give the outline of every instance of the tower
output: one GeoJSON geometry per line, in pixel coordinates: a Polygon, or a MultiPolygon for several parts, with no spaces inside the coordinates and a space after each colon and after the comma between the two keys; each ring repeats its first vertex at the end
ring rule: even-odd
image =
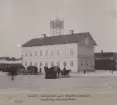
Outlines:
{"type": "Polygon", "coordinates": [[[51,33],[52,36],[63,35],[64,33],[64,21],[58,19],[58,16],[57,19],[52,21],[50,21],[50,25],[51,33]]]}
{"type": "Polygon", "coordinates": [[[51,34],[52,36],[63,35],[64,33],[64,21],[59,19],[58,16],[58,9],[59,5],[58,0],[54,1],[56,2],[56,10],[55,8],[56,12],[55,11],[56,14],[56,18],[57,16],[56,20],[50,21],[50,28],[51,34]]]}

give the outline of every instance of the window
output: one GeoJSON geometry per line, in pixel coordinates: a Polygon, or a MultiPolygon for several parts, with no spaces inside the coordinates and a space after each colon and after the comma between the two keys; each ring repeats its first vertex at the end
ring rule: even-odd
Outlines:
{"type": "Polygon", "coordinates": [[[90,60],[90,66],[92,66],[92,60],[90,60]]]}
{"type": "Polygon", "coordinates": [[[51,62],[51,67],[55,66],[54,65],[54,62],[51,62]]]}
{"type": "Polygon", "coordinates": [[[92,67],[96,67],[95,66],[93,58],[91,61],[92,63],[92,67]]]}
{"type": "Polygon", "coordinates": [[[88,45],[88,38],[86,36],[85,40],[85,44],[88,45]]]}
{"type": "Polygon", "coordinates": [[[25,56],[28,56],[27,52],[26,54],[25,52],[25,56]]]}
{"type": "Polygon", "coordinates": [[[45,62],[45,66],[48,67],[48,62],[45,62]]]}
{"type": "Polygon", "coordinates": [[[63,64],[65,67],[67,65],[66,61],[64,61],[63,64]]]}
{"type": "Polygon", "coordinates": [[[51,56],[55,55],[54,54],[53,49],[51,52],[51,56]]]}
{"type": "Polygon", "coordinates": [[[30,56],[32,56],[32,52],[30,52],[30,56]]]}
{"type": "Polygon", "coordinates": [[[81,60],[81,66],[85,65],[84,64],[83,60],[81,60]]]}
{"type": "Polygon", "coordinates": [[[57,66],[60,66],[60,61],[57,61],[57,66]]]}
{"type": "Polygon", "coordinates": [[[40,56],[42,56],[42,51],[40,51],[40,56]]]}
{"type": "Polygon", "coordinates": [[[73,49],[70,49],[70,55],[73,56],[73,49]]]}
{"type": "Polygon", "coordinates": [[[48,49],[45,53],[46,56],[48,56],[48,49]]]}
{"type": "Polygon", "coordinates": [[[32,66],[32,61],[30,61],[30,66],[32,66]]]}
{"type": "Polygon", "coordinates": [[[63,54],[65,57],[66,55],[66,51],[64,49],[63,54]]]}
{"type": "Polygon", "coordinates": [[[37,56],[37,51],[35,51],[35,56],[37,56]]]}
{"type": "Polygon", "coordinates": [[[70,61],[70,67],[73,67],[74,66],[74,62],[72,61],[70,61]]]}
{"type": "Polygon", "coordinates": [[[40,62],[40,66],[42,66],[42,62],[40,62]]]}
{"type": "Polygon", "coordinates": [[[37,62],[35,62],[35,66],[37,66],[37,62]]]}
{"type": "Polygon", "coordinates": [[[60,51],[61,50],[57,49],[57,56],[60,56],[60,51]]]}
{"type": "Polygon", "coordinates": [[[88,66],[88,60],[86,60],[86,66],[88,66]]]}
{"type": "Polygon", "coordinates": [[[25,62],[25,66],[27,66],[27,62],[25,62]]]}

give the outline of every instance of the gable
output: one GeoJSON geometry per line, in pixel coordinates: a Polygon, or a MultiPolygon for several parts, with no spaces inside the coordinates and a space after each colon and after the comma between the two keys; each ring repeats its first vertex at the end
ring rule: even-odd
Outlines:
{"type": "Polygon", "coordinates": [[[79,43],[80,45],[91,46],[97,45],[95,41],[94,40],[91,35],[86,35],[88,36],[84,36],[86,37],[79,41],[79,43]]]}

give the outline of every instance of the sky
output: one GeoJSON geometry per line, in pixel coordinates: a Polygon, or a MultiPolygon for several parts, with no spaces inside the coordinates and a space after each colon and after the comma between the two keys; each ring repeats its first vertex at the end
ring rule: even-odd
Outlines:
{"type": "Polygon", "coordinates": [[[51,36],[50,31],[50,23],[49,25],[50,20],[52,20],[56,19],[57,15],[62,20],[64,20],[64,32],[65,34],[69,33],[69,30],[74,30],[75,33],[84,32],[90,32],[90,33],[96,42],[97,44],[95,51],[98,52],[101,50],[108,51],[112,51],[117,52],[117,40],[116,42],[117,36],[117,19],[116,15],[117,5],[116,0],[0,0],[0,52],[0,56],[9,56],[20,57],[22,53],[22,48],[17,46],[24,44],[29,40],[33,38],[37,38],[42,37],[42,34],[47,34],[47,36],[51,36]]]}

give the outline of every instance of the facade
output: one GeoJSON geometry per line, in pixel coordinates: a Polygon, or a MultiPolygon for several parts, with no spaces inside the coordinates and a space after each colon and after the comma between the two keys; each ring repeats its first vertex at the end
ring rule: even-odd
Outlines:
{"type": "Polygon", "coordinates": [[[88,32],[84,33],[74,33],[66,35],[61,35],[48,37],[46,36],[42,38],[37,38],[33,39],[22,45],[23,53],[23,62],[22,62],[25,67],[27,67],[31,65],[37,66],[39,70],[40,67],[44,73],[44,66],[49,66],[47,67],[55,66],[59,66],[62,70],[64,66],[68,69],[71,69],[73,73],[74,72],[79,72],[85,69],[88,70],[94,70],[95,65],[94,52],[95,46],[96,44],[94,40],[90,34],[91,33],[88,32]]]}
{"type": "Polygon", "coordinates": [[[113,52],[103,52],[103,51],[99,53],[95,53],[95,69],[98,70],[117,70],[117,53],[113,52]]]}

